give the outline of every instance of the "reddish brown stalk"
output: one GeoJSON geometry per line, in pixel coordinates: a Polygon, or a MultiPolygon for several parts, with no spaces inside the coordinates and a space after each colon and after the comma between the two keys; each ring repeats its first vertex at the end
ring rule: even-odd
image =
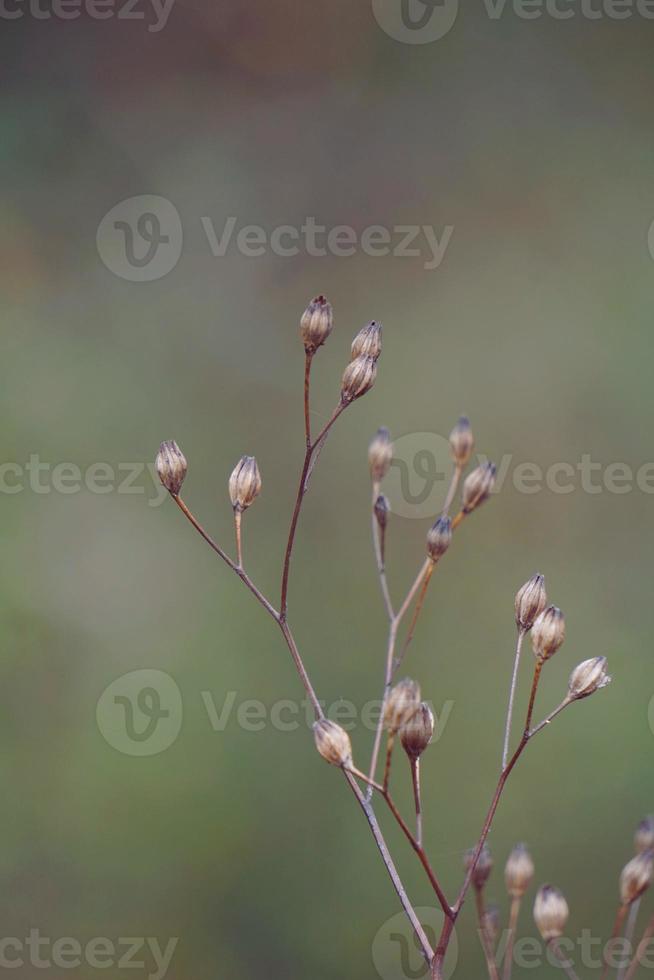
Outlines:
{"type": "Polygon", "coordinates": [[[416,818],[416,840],[421,847],[423,843],[422,824],[422,807],[421,792],[420,769],[420,758],[412,758],[410,761],[416,818]]]}
{"type": "Polygon", "coordinates": [[[372,503],[371,512],[373,545],[379,579],[385,607],[390,623],[394,618],[394,611],[388,585],[385,567],[385,530],[379,526],[375,511],[375,504],[380,491],[380,482],[374,482],[372,489],[372,503]]]}
{"type": "Polygon", "coordinates": [[[517,929],[518,920],[521,903],[521,898],[517,896],[513,896],[511,901],[509,919],[507,940],[505,953],[503,975],[503,980],[511,980],[512,967],[513,963],[513,952],[515,937],[517,929]]]}
{"type": "Polygon", "coordinates": [[[579,980],[579,978],[571,964],[566,957],[565,953],[561,948],[557,939],[553,939],[549,941],[549,945],[554,951],[569,979],[570,980],[579,980]]]}
{"type": "Polygon", "coordinates": [[[235,534],[236,542],[237,564],[239,568],[243,568],[242,553],[242,541],[241,532],[242,512],[238,507],[234,511],[235,534]]]}
{"type": "Polygon", "coordinates": [[[461,510],[457,514],[452,520],[451,526],[453,531],[460,525],[463,520],[467,515],[465,511],[461,510]]]}
{"type": "Polygon", "coordinates": [[[629,907],[629,905],[621,904],[618,908],[611,936],[605,948],[603,960],[604,964],[600,980],[606,980],[610,965],[609,960],[609,956],[615,941],[619,936],[622,930],[629,907]]]}
{"type": "Polygon", "coordinates": [[[480,940],[484,954],[488,973],[490,980],[499,980],[499,974],[493,951],[493,946],[487,929],[485,920],[486,912],[483,889],[475,888],[475,896],[480,940]]]}
{"type": "Polygon", "coordinates": [[[640,964],[641,959],[647,950],[651,939],[654,935],[654,916],[652,916],[645,929],[642,937],[639,943],[634,957],[629,966],[625,975],[624,980],[632,980],[640,964]]]}
{"type": "Polygon", "coordinates": [[[456,462],[442,511],[442,516],[447,516],[453,500],[463,469],[463,467],[456,462]]]}
{"type": "Polygon", "coordinates": [[[401,653],[395,658],[394,667],[394,673],[398,670],[405,657],[408,647],[412,641],[417,623],[436,564],[434,561],[430,560],[429,567],[425,575],[420,593],[417,601],[409,628],[401,653]]]}
{"type": "Polygon", "coordinates": [[[313,357],[313,353],[305,352],[305,359],[304,388],[304,409],[305,431],[305,440],[307,452],[311,446],[311,432],[310,409],[310,376],[313,357]]]}

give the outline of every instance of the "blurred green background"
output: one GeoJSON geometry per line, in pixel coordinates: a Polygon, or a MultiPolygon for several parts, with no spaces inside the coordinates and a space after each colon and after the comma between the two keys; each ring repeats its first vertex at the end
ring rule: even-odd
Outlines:
{"type": "MultiPolygon", "coordinates": [[[[404,44],[382,32],[369,5],[176,1],[164,29],[153,33],[145,20],[23,17],[2,24],[2,252],[4,312],[0,427],[3,467],[2,649],[0,767],[3,791],[0,902],[3,937],[129,937],[180,938],[167,977],[248,980],[255,977],[374,978],[373,940],[399,907],[363,820],[341,779],[318,759],[305,723],[293,732],[240,726],[235,710],[251,698],[271,707],[301,692],[279,632],[166,499],[160,507],[151,474],[140,472],[128,493],[120,466],[152,463],[161,438],[176,438],[190,462],[185,498],[219,540],[232,547],[226,478],[242,452],[257,455],[265,490],[244,521],[247,565],[274,600],[302,448],[300,314],[311,296],[323,291],[334,304],[336,329],[315,363],[314,420],[319,425],[333,407],[352,336],[371,317],[385,324],[376,388],[347,412],[325,448],[303,513],[292,577],[290,617],[321,699],[362,704],[380,695],[385,626],[369,541],[367,442],[380,423],[415,448],[415,433],[447,434],[461,411],[471,415],[479,452],[511,462],[499,494],[463,525],[439,570],[407,666],[438,710],[452,701],[446,726],[424,761],[426,840],[448,892],[460,885],[462,853],[477,837],[496,778],[514,640],[513,593],[535,570],[546,574],[549,596],[567,613],[568,639],[545,673],[537,711],[542,715],[559,701],[572,665],[595,654],[607,654],[614,681],[609,689],[569,710],[531,746],[508,787],[490,840],[498,865],[489,891],[507,913],[500,869],[514,841],[529,842],[541,881],[558,883],[571,905],[570,932],[611,929],[619,870],[631,854],[633,825],[654,806],[649,702],[652,696],[651,493],[589,491],[521,493],[511,475],[520,463],[577,465],[585,454],[604,467],[620,461],[635,469],[654,459],[650,432],[653,270],[647,235],[654,213],[651,95],[653,23],[641,17],[524,20],[510,8],[493,20],[481,3],[462,9],[450,34],[433,44],[404,44]],[[219,235],[228,216],[270,230],[314,218],[328,227],[454,226],[441,266],[425,270],[423,256],[337,256],[212,254],[201,220],[210,216],[219,235]],[[118,751],[99,731],[95,706],[109,683],[143,667],[169,673],[181,691],[184,723],[170,748],[145,758],[118,751]],[[184,227],[181,256],[167,276],[134,283],[114,274],[97,252],[96,233],[103,216],[121,201],[145,193],[172,201],[184,227]],[[105,462],[118,474],[105,494],[53,488],[52,467],[67,461],[81,470],[105,462]],[[231,691],[235,707],[221,732],[211,726],[206,700],[220,710],[231,691]],[[24,468],[33,454],[48,466],[37,493],[24,468]]],[[[428,520],[396,515],[389,538],[390,577],[395,596],[408,585],[422,556],[428,520]]],[[[434,904],[414,856],[380,813],[414,903],[434,904]]],[[[461,919],[457,977],[480,977],[482,965],[471,907],[461,919]]],[[[396,943],[381,944],[381,979],[405,978],[396,943]]],[[[359,725],[352,733],[357,759],[366,761],[372,736],[359,725]]],[[[410,809],[407,773],[397,766],[398,799],[410,809]]],[[[522,932],[532,936],[531,893],[523,911],[522,932]]],[[[88,965],[47,975],[96,976],[88,965]]],[[[44,975],[28,961],[16,976],[44,975]]]]}

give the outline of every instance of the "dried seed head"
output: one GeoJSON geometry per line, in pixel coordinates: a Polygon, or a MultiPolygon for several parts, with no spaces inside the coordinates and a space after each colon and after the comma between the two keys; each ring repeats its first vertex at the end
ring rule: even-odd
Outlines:
{"type": "Polygon", "coordinates": [[[536,574],[518,590],[515,599],[515,608],[516,624],[520,630],[527,631],[531,629],[535,620],[544,609],[547,602],[544,575],[536,574]]]}
{"type": "Polygon", "coordinates": [[[641,896],[651,884],[654,870],[651,851],[643,851],[630,860],[623,869],[620,876],[620,898],[623,905],[629,905],[641,896]]]}
{"type": "Polygon", "coordinates": [[[539,890],[536,896],[533,912],[535,923],[544,941],[560,938],[563,934],[569,915],[569,909],[565,898],[560,890],[551,885],[544,885],[539,890]]]}
{"type": "Polygon", "coordinates": [[[637,827],[634,839],[635,847],[637,854],[654,849],[654,816],[650,815],[641,821],[637,827]]]}
{"type": "Polygon", "coordinates": [[[411,759],[417,759],[425,750],[429,744],[433,735],[434,727],[434,717],[429,705],[423,702],[413,716],[400,728],[400,737],[403,748],[411,759]]]}
{"type": "Polygon", "coordinates": [[[376,380],[376,363],[373,358],[365,356],[359,356],[349,363],[344,372],[341,385],[341,400],[343,404],[347,404],[364,395],[370,390],[376,380]]]}
{"type": "Polygon", "coordinates": [[[243,511],[251,505],[260,492],[262,483],[256,459],[249,456],[243,456],[234,469],[229,480],[229,493],[232,505],[235,510],[243,511]]]}
{"type": "Polygon", "coordinates": [[[386,528],[390,511],[390,504],[388,499],[385,495],[380,494],[375,501],[374,510],[379,527],[383,530],[386,528]]]}
{"type": "Polygon", "coordinates": [[[349,735],[342,727],[327,719],[323,719],[316,722],[313,727],[316,747],[321,756],[330,764],[338,766],[347,766],[351,764],[352,758],[352,750],[349,735]]]}
{"type": "Polygon", "coordinates": [[[411,719],[420,707],[421,699],[420,685],[411,679],[406,678],[394,686],[389,693],[384,714],[384,723],[388,730],[394,734],[411,719]]]}
{"type": "Polygon", "coordinates": [[[376,361],[381,354],[382,344],[382,325],[375,321],[371,321],[359,331],[352,342],[351,351],[351,361],[361,356],[371,357],[376,361]]]}
{"type": "MultiPolygon", "coordinates": [[[[479,858],[473,872],[471,880],[474,887],[478,890],[482,890],[489,878],[493,868],[493,859],[488,845],[484,844],[480,853],[479,858]]],[[[464,866],[466,871],[469,871],[473,861],[475,853],[475,849],[470,849],[464,855],[464,866]]]]}
{"type": "Polygon", "coordinates": [[[496,905],[491,905],[484,911],[482,921],[482,927],[492,946],[494,947],[499,935],[501,926],[500,909],[496,905]]]}
{"type": "Polygon", "coordinates": [[[389,471],[393,457],[393,446],[389,430],[384,427],[380,427],[369,445],[368,456],[371,478],[374,483],[378,483],[382,481],[389,471]]]}
{"type": "Polygon", "coordinates": [[[531,635],[533,651],[538,658],[544,661],[553,656],[563,643],[565,636],[565,621],[561,610],[552,605],[539,614],[532,627],[531,635]]]}
{"type": "Polygon", "coordinates": [[[508,893],[511,897],[522,898],[531,884],[535,870],[533,861],[529,852],[524,844],[517,844],[509,855],[505,868],[505,881],[508,893]]]}
{"type": "Polygon", "coordinates": [[[435,562],[439,560],[449,548],[452,538],[451,520],[447,517],[439,517],[427,533],[427,552],[429,557],[435,562]]]}
{"type": "Polygon", "coordinates": [[[569,679],[569,696],[574,699],[581,699],[608,685],[611,681],[611,677],[607,672],[607,659],[601,656],[586,660],[578,665],[572,672],[569,679]]]}
{"type": "Polygon", "coordinates": [[[495,484],[496,470],[495,464],[489,462],[476,467],[466,478],[463,485],[463,512],[469,514],[487,500],[491,493],[495,484]]]}
{"type": "Polygon", "coordinates": [[[187,462],[176,442],[171,440],[162,442],[156,458],[156,469],[162,484],[173,495],[178,495],[187,472],[187,462]]]}
{"type": "Polygon", "coordinates": [[[331,304],[321,295],[311,301],[301,318],[300,325],[301,337],[307,354],[313,354],[319,347],[325,343],[333,328],[333,313],[331,304]]]}
{"type": "Polygon", "coordinates": [[[468,417],[462,416],[451,431],[449,439],[452,458],[457,466],[462,467],[466,465],[471,457],[474,446],[474,438],[468,417]]]}

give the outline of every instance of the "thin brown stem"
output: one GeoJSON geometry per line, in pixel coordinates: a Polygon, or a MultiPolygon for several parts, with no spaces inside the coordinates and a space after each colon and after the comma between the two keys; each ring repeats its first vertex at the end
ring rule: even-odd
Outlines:
{"type": "Polygon", "coordinates": [[[544,663],[544,661],[539,658],[536,662],[532,684],[525,725],[525,734],[528,734],[530,729],[533,713],[538,684],[544,663]]]}
{"type": "Polygon", "coordinates": [[[603,968],[600,980],[606,980],[610,966],[609,957],[615,941],[619,936],[622,930],[629,907],[628,905],[622,904],[618,907],[611,936],[604,949],[603,968]]]}
{"type": "Polygon", "coordinates": [[[304,409],[305,431],[305,439],[307,451],[311,446],[311,432],[310,409],[310,376],[313,357],[313,353],[307,351],[305,354],[304,393],[304,409]]]}
{"type": "Polygon", "coordinates": [[[383,788],[384,792],[387,792],[389,787],[393,752],[395,739],[395,732],[389,732],[387,743],[385,764],[383,782],[383,788]]]}
{"type": "Polygon", "coordinates": [[[234,519],[236,543],[237,563],[238,568],[243,568],[242,553],[242,537],[241,533],[242,511],[238,507],[234,509],[234,519]]]}
{"type": "Polygon", "coordinates": [[[502,761],[502,768],[505,768],[508,760],[510,735],[512,718],[516,691],[522,644],[525,636],[525,630],[519,626],[514,662],[507,714],[504,739],[502,761]]]}
{"type": "MultiPolygon", "coordinates": [[[[641,898],[639,897],[631,904],[624,937],[628,949],[632,949],[631,948],[641,903],[641,898]]],[[[624,980],[627,967],[627,963],[623,962],[618,972],[617,980],[624,980]]]]}
{"type": "Polygon", "coordinates": [[[417,622],[424,603],[429,584],[437,563],[430,559],[429,566],[423,580],[423,582],[406,638],[401,652],[395,660],[394,667],[394,671],[398,670],[405,657],[408,648],[413,638],[417,622]]]}
{"type": "Polygon", "coordinates": [[[632,980],[640,964],[640,962],[647,950],[651,939],[654,935],[654,916],[652,916],[645,929],[639,943],[634,957],[629,966],[625,975],[624,980],[632,980]]]}
{"type": "Polygon", "coordinates": [[[486,912],[483,889],[475,888],[475,896],[480,939],[486,962],[487,969],[489,976],[489,980],[499,980],[499,974],[496,962],[493,953],[492,943],[487,929],[486,920],[486,912]]]}
{"type": "Polygon", "coordinates": [[[416,817],[416,839],[421,848],[423,844],[422,804],[421,795],[420,764],[420,757],[416,758],[411,758],[410,762],[414,797],[414,801],[416,817]]]}
{"type": "Polygon", "coordinates": [[[567,696],[547,717],[531,730],[530,735],[533,736],[549,725],[553,719],[565,709],[569,705],[573,703],[575,699],[567,696]]]}
{"type": "Polygon", "coordinates": [[[394,618],[394,611],[388,585],[385,567],[385,529],[381,528],[377,519],[375,511],[375,506],[380,490],[380,486],[379,482],[374,482],[372,489],[372,505],[371,509],[372,521],[372,534],[374,551],[378,574],[384,603],[389,620],[392,622],[394,618]]]}
{"type": "Polygon", "coordinates": [[[461,523],[467,515],[464,510],[460,510],[457,514],[452,520],[452,525],[451,523],[452,530],[455,530],[461,523]]]}
{"type": "Polygon", "coordinates": [[[572,965],[566,956],[564,951],[560,948],[559,940],[555,938],[548,941],[550,946],[561,963],[562,967],[570,980],[580,980],[572,965]]]}
{"type": "Polygon", "coordinates": [[[503,975],[503,980],[511,980],[512,967],[513,963],[513,952],[521,901],[520,896],[514,896],[511,901],[507,939],[505,953],[503,975]]]}
{"type": "Polygon", "coordinates": [[[442,511],[442,516],[447,516],[453,500],[463,469],[461,465],[457,463],[454,467],[448,490],[442,511]]]}

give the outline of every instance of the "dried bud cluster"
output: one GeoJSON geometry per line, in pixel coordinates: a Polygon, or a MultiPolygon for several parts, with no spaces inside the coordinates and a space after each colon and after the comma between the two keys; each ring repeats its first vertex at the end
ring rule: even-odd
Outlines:
{"type": "MultiPolygon", "coordinates": [[[[489,878],[493,868],[493,859],[488,845],[484,844],[473,872],[471,880],[474,887],[478,890],[483,889],[489,878]]],[[[475,849],[470,849],[464,855],[464,867],[466,871],[470,870],[474,859],[475,849]]]]}
{"type": "Polygon", "coordinates": [[[249,456],[243,456],[234,469],[229,480],[229,493],[232,505],[235,510],[243,511],[251,505],[261,491],[262,483],[256,459],[249,456]]]}
{"type": "Polygon", "coordinates": [[[416,759],[423,753],[430,743],[434,730],[434,717],[429,705],[423,702],[415,713],[402,727],[400,731],[400,737],[402,745],[409,758],[416,759]]]}
{"type": "Polygon", "coordinates": [[[535,871],[533,860],[528,850],[524,844],[517,844],[510,854],[505,867],[505,881],[508,894],[514,898],[522,898],[532,883],[535,871]]]}
{"type": "Polygon", "coordinates": [[[533,912],[535,923],[545,942],[560,938],[563,934],[569,915],[569,909],[565,898],[559,889],[551,885],[544,885],[539,890],[536,896],[533,912]]]}
{"type": "Polygon", "coordinates": [[[300,325],[301,337],[307,354],[314,354],[317,349],[325,343],[333,328],[333,313],[331,304],[321,295],[311,301],[301,318],[300,325]]]}
{"type": "Polygon", "coordinates": [[[563,643],[565,636],[565,621],[561,610],[554,606],[550,606],[538,615],[533,625],[531,633],[532,644],[534,653],[540,660],[544,661],[552,657],[563,643]]]}
{"type": "Polygon", "coordinates": [[[168,491],[175,496],[179,493],[187,472],[187,462],[176,442],[171,440],[162,442],[156,458],[156,468],[161,482],[168,491]]]}
{"type": "Polygon", "coordinates": [[[607,672],[607,658],[599,656],[580,663],[571,673],[568,686],[570,697],[575,700],[582,699],[594,693],[598,690],[608,685],[611,681],[611,677],[607,672]]]}
{"type": "Polygon", "coordinates": [[[393,445],[391,439],[390,431],[384,427],[380,427],[369,446],[368,455],[370,473],[373,483],[380,483],[388,473],[393,459],[393,445]]]}
{"type": "Polygon", "coordinates": [[[390,503],[388,499],[385,495],[381,494],[376,499],[374,507],[375,516],[379,525],[382,530],[386,528],[390,511],[390,503]]]}
{"type": "Polygon", "coordinates": [[[452,533],[451,522],[449,518],[444,516],[438,518],[428,532],[427,537],[427,552],[430,559],[434,562],[438,561],[445,553],[449,548],[452,538],[452,533]]]}
{"type": "Polygon", "coordinates": [[[464,513],[469,514],[487,500],[491,493],[495,484],[496,470],[495,464],[488,462],[477,467],[467,476],[464,482],[462,496],[464,513]]]}
{"type": "Polygon", "coordinates": [[[532,628],[536,619],[546,606],[547,600],[544,576],[540,574],[536,574],[518,590],[515,599],[515,609],[516,623],[519,629],[526,632],[532,628]]]}
{"type": "Polygon", "coordinates": [[[464,467],[468,462],[472,454],[474,447],[474,438],[468,417],[462,416],[452,430],[449,439],[451,450],[452,459],[458,467],[464,467]]]}
{"type": "Polygon", "coordinates": [[[349,766],[352,761],[352,750],[349,735],[342,727],[327,719],[321,719],[314,724],[314,735],[316,747],[321,756],[330,764],[338,766],[349,766]]]}
{"type": "Polygon", "coordinates": [[[421,693],[419,684],[407,677],[394,686],[389,693],[384,714],[384,723],[390,733],[395,734],[412,719],[419,708],[421,703],[421,693]]]}
{"type": "Polygon", "coordinates": [[[371,321],[358,332],[353,341],[351,347],[351,361],[361,357],[369,357],[376,361],[380,357],[382,346],[382,326],[375,321],[371,321]]]}
{"type": "Polygon", "coordinates": [[[366,394],[374,384],[376,377],[376,364],[381,352],[381,345],[382,329],[381,324],[372,321],[361,329],[354,339],[351,350],[351,360],[344,372],[341,384],[341,401],[345,405],[366,394]]]}
{"type": "Polygon", "coordinates": [[[654,870],[651,851],[643,851],[630,860],[621,872],[620,879],[620,899],[623,905],[629,905],[641,896],[651,884],[654,870]]]}
{"type": "Polygon", "coordinates": [[[634,841],[636,852],[639,853],[654,849],[654,816],[648,816],[639,823],[636,831],[634,841]]]}

